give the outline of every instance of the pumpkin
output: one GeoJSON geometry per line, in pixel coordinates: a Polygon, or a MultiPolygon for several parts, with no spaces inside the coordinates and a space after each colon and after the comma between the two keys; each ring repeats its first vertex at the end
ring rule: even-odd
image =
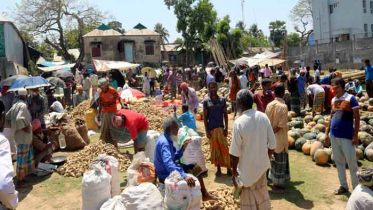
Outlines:
{"type": "Polygon", "coordinates": [[[364,104],[362,110],[364,111],[368,111],[368,107],[370,107],[366,104],[364,104]]]}
{"type": "Polygon", "coordinates": [[[300,112],[300,116],[306,116],[307,115],[307,111],[305,110],[301,110],[300,112]]]}
{"type": "Polygon", "coordinates": [[[365,154],[367,158],[369,161],[373,161],[373,149],[369,149],[365,152],[367,153],[365,154]]]}
{"type": "Polygon", "coordinates": [[[310,153],[312,160],[314,160],[314,155],[316,151],[316,150],[321,149],[323,148],[323,144],[322,143],[318,141],[314,141],[311,146],[310,153]]]}
{"type": "Polygon", "coordinates": [[[325,125],[321,124],[318,124],[314,126],[314,131],[317,133],[321,132],[324,133],[326,129],[325,125]]]}
{"type": "Polygon", "coordinates": [[[361,151],[365,151],[365,147],[361,144],[362,145],[357,146],[357,148],[363,150],[361,151]]]}
{"type": "Polygon", "coordinates": [[[360,129],[364,126],[368,125],[367,124],[365,121],[361,120],[360,123],[360,129]]]}
{"type": "Polygon", "coordinates": [[[319,149],[315,152],[314,156],[314,160],[317,165],[325,165],[327,164],[329,160],[329,156],[325,151],[324,149],[319,149]]]}
{"type": "Polygon", "coordinates": [[[324,146],[325,144],[325,134],[323,133],[319,133],[317,136],[317,141],[321,142],[324,146]]]}
{"type": "Polygon", "coordinates": [[[356,150],[356,159],[359,160],[363,160],[364,158],[364,154],[362,150],[358,148],[354,149],[356,150]]]}
{"type": "Polygon", "coordinates": [[[368,122],[368,124],[372,126],[373,124],[373,119],[370,119],[368,122]]]}
{"type": "Polygon", "coordinates": [[[289,130],[288,132],[288,136],[292,137],[295,141],[296,140],[302,136],[299,134],[300,133],[294,130],[289,130]]]}
{"type": "Polygon", "coordinates": [[[314,133],[307,133],[302,137],[308,140],[313,140],[317,138],[317,135],[314,133]]]}
{"type": "Polygon", "coordinates": [[[198,114],[196,114],[196,120],[202,120],[202,115],[198,114]]]}
{"type": "Polygon", "coordinates": [[[367,146],[371,143],[373,142],[373,136],[369,134],[366,132],[359,132],[358,137],[359,137],[359,141],[366,147],[367,146]]]}
{"type": "Polygon", "coordinates": [[[313,120],[312,116],[308,115],[307,116],[306,115],[304,119],[305,123],[308,123],[312,121],[313,120]]]}
{"type": "Polygon", "coordinates": [[[306,124],[312,128],[316,125],[316,122],[308,122],[310,123],[306,124]]]}
{"type": "Polygon", "coordinates": [[[366,132],[372,135],[373,131],[373,127],[370,125],[363,125],[365,126],[361,126],[360,129],[361,131],[366,132]]]}
{"type": "Polygon", "coordinates": [[[368,100],[369,106],[373,106],[373,98],[371,98],[368,100]]]}
{"type": "Polygon", "coordinates": [[[308,133],[311,133],[309,132],[311,131],[306,128],[301,128],[303,129],[299,129],[298,131],[301,136],[303,136],[308,133]]]}
{"type": "Polygon", "coordinates": [[[371,105],[369,105],[367,110],[371,112],[373,111],[373,106],[371,105]]]}
{"type": "Polygon", "coordinates": [[[290,112],[288,114],[288,121],[291,121],[292,120],[292,116],[290,112]]]}
{"type": "Polygon", "coordinates": [[[303,128],[304,127],[304,123],[301,121],[295,121],[293,122],[292,123],[294,128],[303,128]]]}
{"type": "Polygon", "coordinates": [[[359,119],[366,122],[367,124],[369,122],[369,118],[366,114],[365,116],[363,116],[359,119]]]}
{"type": "Polygon", "coordinates": [[[316,122],[320,119],[324,119],[322,115],[316,115],[313,119],[314,122],[316,122]]]}
{"type": "Polygon", "coordinates": [[[317,122],[317,124],[320,124],[325,125],[326,121],[325,119],[319,119],[317,122]]]}
{"type": "Polygon", "coordinates": [[[311,141],[306,141],[306,142],[302,147],[302,152],[306,155],[310,155],[311,147],[312,143],[311,145],[311,141]]]}
{"type": "Polygon", "coordinates": [[[329,159],[329,162],[331,162],[332,150],[331,148],[324,148],[324,152],[328,155],[329,159]]]}
{"type": "Polygon", "coordinates": [[[305,144],[307,140],[304,138],[300,138],[296,140],[295,143],[295,149],[298,151],[302,151],[302,148],[304,144],[305,144]]]}
{"type": "Polygon", "coordinates": [[[294,138],[293,138],[290,136],[288,136],[288,147],[289,149],[293,149],[295,146],[295,142],[294,138]]]}
{"type": "Polygon", "coordinates": [[[290,113],[292,117],[296,117],[298,115],[293,111],[288,112],[290,113]]]}
{"type": "Polygon", "coordinates": [[[362,109],[363,109],[364,103],[360,102],[357,104],[359,104],[359,108],[362,109]]]}

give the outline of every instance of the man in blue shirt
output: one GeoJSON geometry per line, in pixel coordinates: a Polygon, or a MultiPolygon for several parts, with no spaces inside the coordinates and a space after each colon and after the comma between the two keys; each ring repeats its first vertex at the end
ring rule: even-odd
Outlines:
{"type": "Polygon", "coordinates": [[[215,77],[213,76],[215,73],[215,69],[211,69],[210,72],[211,73],[207,75],[206,82],[206,87],[208,87],[208,84],[212,82],[215,82],[215,77]]]}
{"type": "Polygon", "coordinates": [[[365,69],[366,79],[366,90],[369,97],[370,98],[372,98],[373,96],[373,67],[370,63],[370,60],[365,60],[365,65],[366,65],[365,69]]]}
{"type": "Polygon", "coordinates": [[[304,69],[302,70],[301,70],[300,74],[297,78],[298,90],[300,98],[300,106],[304,109],[307,103],[307,95],[305,90],[306,78],[305,73],[306,75],[306,71],[304,69]]]}
{"type": "Polygon", "coordinates": [[[178,117],[177,118],[176,111],[176,106],[174,106],[174,117],[179,121],[181,121],[183,126],[187,126],[189,128],[196,130],[196,123],[194,115],[187,109],[189,109],[188,105],[184,105],[186,104],[182,105],[182,110],[183,114],[178,117]]]}
{"type": "Polygon", "coordinates": [[[183,153],[186,148],[191,141],[191,139],[185,139],[182,146],[178,151],[174,146],[174,142],[178,142],[178,136],[177,138],[179,128],[178,123],[174,117],[168,117],[164,120],[163,125],[164,133],[160,136],[156,144],[154,156],[154,164],[158,178],[160,183],[164,183],[165,179],[175,170],[179,172],[184,180],[186,181],[189,187],[195,187],[195,182],[193,177],[187,175],[185,172],[192,172],[198,179],[200,183],[201,187],[202,196],[204,201],[217,199],[208,193],[206,189],[202,178],[200,175],[201,169],[198,173],[198,166],[188,165],[184,165],[177,163],[183,155],[183,153]]]}

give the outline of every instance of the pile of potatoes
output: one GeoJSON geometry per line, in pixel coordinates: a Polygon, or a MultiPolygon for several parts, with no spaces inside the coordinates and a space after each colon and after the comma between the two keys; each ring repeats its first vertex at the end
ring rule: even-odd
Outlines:
{"type": "Polygon", "coordinates": [[[149,122],[149,130],[154,130],[158,132],[163,133],[162,124],[163,126],[163,121],[168,115],[164,112],[149,104],[141,101],[135,101],[130,103],[130,107],[132,110],[142,114],[146,116],[149,122]]]}
{"type": "Polygon", "coordinates": [[[205,210],[234,210],[239,209],[239,200],[235,200],[232,193],[232,188],[225,186],[212,191],[209,191],[209,193],[216,197],[217,197],[218,201],[209,201],[203,202],[202,208],[200,209],[205,210]]]}

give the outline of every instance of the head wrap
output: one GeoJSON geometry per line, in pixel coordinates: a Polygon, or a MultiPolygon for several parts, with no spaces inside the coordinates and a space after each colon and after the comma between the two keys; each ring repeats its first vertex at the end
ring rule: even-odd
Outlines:
{"type": "Polygon", "coordinates": [[[106,78],[101,78],[98,82],[98,86],[104,86],[108,85],[108,82],[106,78]]]}
{"type": "Polygon", "coordinates": [[[41,127],[41,121],[38,119],[35,119],[31,122],[32,128],[33,133],[35,131],[41,127]]]}
{"type": "Polygon", "coordinates": [[[182,90],[188,87],[188,84],[184,82],[180,85],[180,87],[182,90]]]}
{"type": "Polygon", "coordinates": [[[369,167],[362,167],[359,171],[358,169],[357,176],[359,180],[359,183],[365,186],[369,186],[367,187],[373,186],[373,167],[371,166],[367,166],[369,167]]]}
{"type": "Polygon", "coordinates": [[[27,96],[27,90],[24,88],[22,88],[18,90],[18,95],[21,96],[27,96]]]}

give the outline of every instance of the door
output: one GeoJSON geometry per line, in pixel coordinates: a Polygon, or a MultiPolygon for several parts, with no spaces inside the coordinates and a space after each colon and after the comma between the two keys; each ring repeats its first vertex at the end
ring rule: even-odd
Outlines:
{"type": "Polygon", "coordinates": [[[125,44],[125,61],[128,62],[133,63],[133,44],[131,43],[127,43],[129,44],[125,44]]]}

